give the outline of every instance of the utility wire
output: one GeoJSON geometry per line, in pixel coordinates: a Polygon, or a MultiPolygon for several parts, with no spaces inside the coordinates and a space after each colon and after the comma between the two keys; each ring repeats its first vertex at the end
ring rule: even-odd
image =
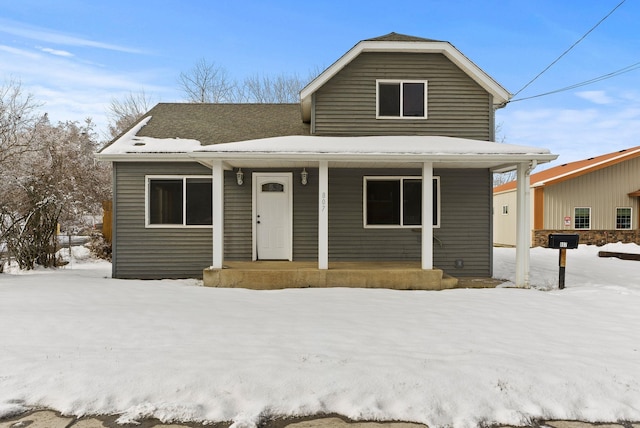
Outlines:
{"type": "Polygon", "coordinates": [[[526,97],[510,100],[510,102],[514,102],[536,98],[557,93],[573,89],[584,86],[604,80],[638,69],[640,69],[640,62],[636,63],[628,66],[610,73],[585,81],[559,89],[536,95],[532,96],[526,97]]]}
{"type": "Polygon", "coordinates": [[[549,69],[578,44],[584,39],[616,10],[627,0],[623,0],[616,6],[605,16],[589,30],[578,40],[566,50],[557,58],[550,64],[513,95],[516,96],[530,85],[549,69]]]}

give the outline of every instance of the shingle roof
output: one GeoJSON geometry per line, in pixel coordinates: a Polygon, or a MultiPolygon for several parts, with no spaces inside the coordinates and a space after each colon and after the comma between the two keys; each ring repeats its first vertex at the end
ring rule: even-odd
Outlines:
{"type": "MultiPolygon", "coordinates": [[[[640,145],[632,148],[622,150],[586,159],[560,165],[531,175],[530,180],[532,186],[543,186],[553,184],[570,179],[640,156],[640,145]]],[[[517,181],[512,181],[499,186],[492,189],[494,194],[516,189],[517,181]]]]}
{"type": "Polygon", "coordinates": [[[175,138],[194,139],[200,141],[202,145],[206,145],[286,135],[310,135],[309,125],[302,122],[299,104],[213,104],[191,103],[159,103],[143,116],[153,116],[147,125],[141,128],[137,135],[158,138],[175,138]]]}
{"type": "Polygon", "coordinates": [[[365,39],[365,41],[389,41],[410,42],[414,41],[417,42],[439,42],[439,40],[430,39],[407,35],[391,32],[391,33],[381,36],[369,39],[365,39]]]}

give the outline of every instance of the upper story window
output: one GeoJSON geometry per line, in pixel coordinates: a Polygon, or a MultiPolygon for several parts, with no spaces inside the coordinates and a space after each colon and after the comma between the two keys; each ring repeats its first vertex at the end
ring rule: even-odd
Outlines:
{"type": "Polygon", "coordinates": [[[427,117],[427,81],[413,80],[406,80],[402,81],[394,80],[377,80],[377,118],[407,118],[411,119],[427,117]]]}

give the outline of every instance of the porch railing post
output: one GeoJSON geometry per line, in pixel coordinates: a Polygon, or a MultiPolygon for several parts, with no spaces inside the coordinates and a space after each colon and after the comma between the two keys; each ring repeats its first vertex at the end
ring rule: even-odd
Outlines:
{"type": "Polygon", "coordinates": [[[519,163],[517,167],[517,199],[516,208],[517,212],[516,227],[516,266],[515,285],[518,287],[529,287],[529,268],[531,239],[530,206],[530,177],[531,165],[528,163],[519,163]]]}
{"type": "Polygon", "coordinates": [[[318,199],[318,269],[324,270],[328,269],[328,212],[329,208],[328,177],[328,161],[319,161],[319,176],[318,199]]]}
{"type": "Polygon", "coordinates": [[[213,247],[212,268],[217,269],[222,269],[224,257],[224,171],[222,161],[214,160],[212,166],[212,235],[213,247]]]}
{"type": "Polygon", "coordinates": [[[428,270],[433,269],[433,184],[433,166],[432,162],[424,162],[422,170],[422,240],[421,244],[422,250],[422,270],[428,270]]]}

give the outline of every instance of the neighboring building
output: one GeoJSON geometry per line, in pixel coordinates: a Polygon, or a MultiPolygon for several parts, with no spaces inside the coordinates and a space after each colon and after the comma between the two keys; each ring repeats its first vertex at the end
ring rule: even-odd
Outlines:
{"type": "MultiPolygon", "coordinates": [[[[601,245],[610,242],[634,242],[640,244],[639,226],[640,222],[640,146],[553,167],[531,175],[531,212],[533,220],[533,245],[547,246],[548,233],[579,233],[580,243],[601,245]]],[[[516,181],[494,187],[494,243],[498,245],[515,245],[516,215],[516,181]]]]}
{"type": "MultiPolygon", "coordinates": [[[[229,285],[227,262],[272,260],[316,262],[317,269],[303,279],[289,277],[290,284],[299,286],[325,284],[377,286],[382,282],[361,272],[351,278],[327,279],[339,262],[416,262],[422,276],[449,274],[455,276],[491,277],[492,271],[492,173],[495,168],[515,169],[524,174],[531,165],[556,159],[548,150],[494,143],[494,110],[505,105],[511,95],[448,42],[392,34],[358,43],[301,91],[301,104],[157,104],[141,121],[98,153],[98,159],[113,162],[114,195],[113,212],[113,276],[119,278],[156,278],[201,277],[205,268],[205,285],[229,285]]],[[[528,241],[523,239],[518,266],[518,284],[527,285],[528,241]]],[[[238,279],[231,285],[245,285],[246,279],[238,279]]],[[[291,265],[279,264],[275,271],[291,265]]]]}

